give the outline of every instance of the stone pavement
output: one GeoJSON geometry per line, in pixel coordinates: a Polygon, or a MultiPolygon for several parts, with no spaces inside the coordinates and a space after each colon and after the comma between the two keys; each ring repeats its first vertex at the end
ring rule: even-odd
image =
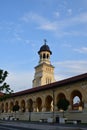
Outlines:
{"type": "Polygon", "coordinates": [[[0,124],[2,124],[10,126],[16,126],[26,128],[32,128],[36,130],[46,130],[44,129],[49,130],[87,130],[87,125],[85,126],[86,125],[81,125],[79,124],[80,125],[75,124],[77,125],[73,124],[60,124],[56,123],[52,124],[46,123],[32,122],[25,121],[27,122],[23,121],[0,121],[0,124]]]}

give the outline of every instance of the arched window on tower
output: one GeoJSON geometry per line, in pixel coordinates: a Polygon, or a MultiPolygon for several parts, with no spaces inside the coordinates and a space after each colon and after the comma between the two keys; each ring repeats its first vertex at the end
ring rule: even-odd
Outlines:
{"type": "Polygon", "coordinates": [[[46,84],[48,84],[48,78],[46,78],[46,84]]]}
{"type": "Polygon", "coordinates": [[[49,59],[49,54],[47,54],[47,59],[49,59]]]}
{"type": "Polygon", "coordinates": [[[43,55],[43,59],[46,58],[45,53],[43,55]]]}
{"type": "Polygon", "coordinates": [[[51,77],[50,79],[50,84],[51,82],[51,77]]]}
{"type": "Polygon", "coordinates": [[[48,85],[50,82],[50,78],[48,78],[48,85]]]}
{"type": "Polygon", "coordinates": [[[46,80],[46,84],[52,83],[51,82],[51,78],[47,77],[46,80]]]}
{"type": "Polygon", "coordinates": [[[42,53],[40,56],[40,59],[42,59],[42,53]]]}

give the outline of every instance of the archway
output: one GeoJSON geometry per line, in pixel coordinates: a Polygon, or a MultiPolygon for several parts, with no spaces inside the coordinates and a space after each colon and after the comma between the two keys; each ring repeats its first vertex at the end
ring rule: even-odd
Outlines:
{"type": "Polygon", "coordinates": [[[8,102],[6,102],[5,107],[5,111],[7,114],[8,110],[8,102]]]}
{"type": "Polygon", "coordinates": [[[62,93],[60,93],[57,95],[57,99],[56,102],[57,100],[56,105],[60,99],[65,99],[67,97],[62,93]]]}
{"type": "Polygon", "coordinates": [[[42,111],[42,100],[39,96],[36,100],[37,109],[37,113],[38,112],[42,111]]]}
{"type": "Polygon", "coordinates": [[[13,111],[13,106],[14,106],[13,102],[10,102],[10,111],[13,111]]]}
{"type": "Polygon", "coordinates": [[[27,102],[28,111],[31,112],[33,111],[33,100],[31,99],[30,98],[27,102]]]}
{"type": "Polygon", "coordinates": [[[53,101],[52,96],[48,95],[45,100],[46,111],[51,111],[51,107],[52,101],[53,101]]]}
{"type": "Polygon", "coordinates": [[[71,94],[71,102],[72,110],[82,110],[82,109],[84,106],[82,100],[82,95],[80,91],[78,90],[74,90],[71,94]]]}
{"type": "Polygon", "coordinates": [[[63,93],[59,93],[57,97],[57,104],[56,102],[57,106],[57,109],[62,112],[67,110],[69,105],[69,102],[66,98],[65,94],[63,93]]]}
{"type": "Polygon", "coordinates": [[[16,99],[15,104],[15,105],[19,105],[19,103],[16,99]]]}
{"type": "Polygon", "coordinates": [[[16,99],[14,106],[13,104],[13,110],[16,114],[16,111],[19,111],[20,107],[19,108],[19,103],[16,99]]]}
{"type": "Polygon", "coordinates": [[[4,103],[2,103],[1,106],[1,111],[3,114],[4,110],[4,103]]]}
{"type": "Polygon", "coordinates": [[[25,100],[22,100],[21,103],[21,108],[22,112],[25,112],[25,100]]]}

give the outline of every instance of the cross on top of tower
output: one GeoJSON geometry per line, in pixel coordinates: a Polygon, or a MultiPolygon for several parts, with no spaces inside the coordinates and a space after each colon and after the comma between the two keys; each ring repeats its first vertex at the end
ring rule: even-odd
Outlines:
{"type": "Polygon", "coordinates": [[[44,43],[46,46],[47,41],[48,40],[44,39],[44,43]]]}

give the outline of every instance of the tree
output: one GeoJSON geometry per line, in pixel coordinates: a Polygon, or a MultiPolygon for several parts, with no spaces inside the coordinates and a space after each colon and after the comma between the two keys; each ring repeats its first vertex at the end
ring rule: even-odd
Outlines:
{"type": "Polygon", "coordinates": [[[64,111],[66,111],[67,110],[69,105],[69,101],[65,98],[61,98],[61,100],[60,98],[57,104],[57,106],[59,110],[63,110],[63,118],[64,116],[64,111]]]}
{"type": "Polygon", "coordinates": [[[19,107],[20,108],[18,104],[15,104],[13,107],[13,112],[15,112],[15,119],[16,117],[16,111],[19,111],[19,107]]]}
{"type": "Polygon", "coordinates": [[[16,104],[13,106],[13,110],[14,112],[19,111],[19,107],[20,108],[18,104],[16,104]]]}
{"type": "Polygon", "coordinates": [[[11,90],[10,86],[5,82],[7,75],[8,77],[8,72],[1,69],[0,70],[0,92],[2,93],[2,97],[1,95],[0,100],[3,100],[7,98],[13,91],[14,90],[11,90]]]}

